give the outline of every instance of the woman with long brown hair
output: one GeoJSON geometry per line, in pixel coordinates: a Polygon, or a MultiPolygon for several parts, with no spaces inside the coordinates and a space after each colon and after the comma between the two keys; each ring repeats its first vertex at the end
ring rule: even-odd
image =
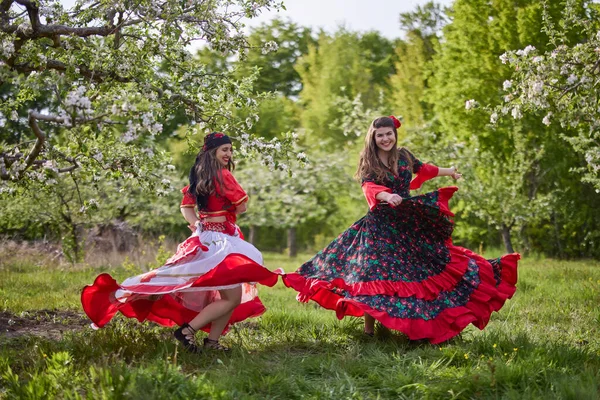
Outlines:
{"type": "Polygon", "coordinates": [[[294,273],[283,276],[285,284],[297,290],[299,301],[313,300],[325,308],[335,310],[337,317],[353,316],[365,318],[364,333],[373,337],[375,320],[380,321],[383,326],[403,332],[412,340],[425,339],[437,344],[455,336],[471,323],[481,329],[485,327],[492,312],[500,309],[506,300],[514,295],[519,254],[510,254],[494,260],[487,260],[469,250],[453,245],[451,235],[454,225],[448,203],[457,187],[446,187],[420,195],[411,196],[410,189],[419,189],[423,182],[438,176],[449,176],[456,180],[462,177],[454,167],[442,168],[421,162],[406,149],[397,147],[399,122],[395,117],[379,117],[370,124],[356,175],[362,186],[370,211],[294,273]]]}
{"type": "Polygon", "coordinates": [[[126,316],[140,321],[149,320],[165,326],[180,325],[173,335],[188,351],[197,353],[202,350],[195,340],[196,331],[201,329],[210,333],[204,340],[203,348],[229,350],[218,342],[228,325],[263,313],[266,309],[258,297],[254,281],[273,287],[279,276],[262,266],[263,261],[261,253],[252,245],[244,240],[236,221],[237,215],[246,211],[248,197],[231,173],[234,168],[231,139],[226,135],[215,132],[206,136],[203,145],[189,174],[190,185],[181,190],[184,195],[180,209],[194,234],[179,245],[176,253],[161,267],[144,274],[129,278],[119,285],[108,273],[98,276],[93,285],[86,286],[82,293],[82,304],[87,315],[99,327],[104,326],[119,311],[126,316]]]}

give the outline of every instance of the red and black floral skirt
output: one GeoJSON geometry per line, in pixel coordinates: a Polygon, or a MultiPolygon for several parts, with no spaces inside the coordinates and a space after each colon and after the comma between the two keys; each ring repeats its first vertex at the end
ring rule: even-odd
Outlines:
{"type": "Polygon", "coordinates": [[[371,315],[385,326],[403,332],[412,340],[427,339],[432,343],[440,343],[455,336],[471,323],[480,329],[485,327],[493,311],[498,311],[516,291],[518,254],[509,254],[496,259],[488,260],[467,249],[452,245],[453,217],[447,203],[457,188],[448,187],[429,193],[407,198],[396,208],[380,204],[358,221],[294,273],[283,276],[284,283],[298,291],[298,301],[313,300],[327,309],[335,310],[337,317],[371,315]]]}

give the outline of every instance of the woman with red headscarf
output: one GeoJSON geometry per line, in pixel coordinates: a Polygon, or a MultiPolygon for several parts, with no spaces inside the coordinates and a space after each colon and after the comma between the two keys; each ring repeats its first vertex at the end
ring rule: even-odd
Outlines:
{"type": "Polygon", "coordinates": [[[229,325],[263,313],[265,308],[258,297],[254,281],[273,287],[279,276],[262,266],[263,261],[261,253],[251,244],[244,241],[239,227],[235,224],[237,215],[246,211],[248,197],[231,173],[234,168],[231,139],[222,133],[211,133],[205,137],[204,143],[189,174],[190,185],[181,190],[184,195],[181,205],[181,211],[194,234],[178,246],[177,252],[161,267],[144,274],[129,278],[119,285],[109,274],[102,274],[96,278],[95,283],[84,288],[81,297],[84,310],[97,327],[103,327],[118,311],[130,318],[153,321],[165,326],[180,325],[173,335],[188,351],[197,353],[202,350],[195,340],[196,331],[201,329],[210,333],[204,340],[204,348],[229,350],[219,343],[219,338],[229,325]]]}

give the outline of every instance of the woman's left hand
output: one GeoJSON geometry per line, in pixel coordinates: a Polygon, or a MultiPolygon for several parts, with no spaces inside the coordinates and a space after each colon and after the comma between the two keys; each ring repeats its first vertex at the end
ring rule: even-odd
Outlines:
{"type": "Polygon", "coordinates": [[[451,168],[453,171],[450,176],[454,179],[457,180],[461,178],[462,176],[462,174],[460,174],[455,166],[452,166],[451,168]]]}

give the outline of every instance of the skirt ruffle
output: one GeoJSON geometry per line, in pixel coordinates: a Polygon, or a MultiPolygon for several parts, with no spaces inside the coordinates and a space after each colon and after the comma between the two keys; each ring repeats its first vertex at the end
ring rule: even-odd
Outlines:
{"type": "Polygon", "coordinates": [[[444,188],[437,191],[405,200],[402,207],[394,210],[382,207],[360,220],[296,272],[282,276],[285,285],[298,291],[297,300],[304,302],[313,300],[325,308],[335,310],[337,317],[371,315],[385,326],[402,332],[413,340],[427,339],[432,343],[440,343],[455,336],[471,323],[481,330],[486,326],[493,311],[498,311],[516,291],[518,254],[509,254],[495,260],[487,260],[471,251],[452,244],[451,235],[453,224],[448,202],[457,188],[444,188]],[[414,242],[422,243],[422,248],[414,248],[414,242]]]}
{"type": "MultiPolygon", "coordinates": [[[[118,311],[129,318],[134,318],[141,322],[148,320],[166,326],[181,325],[193,319],[204,307],[220,298],[218,290],[243,286],[242,303],[235,308],[228,325],[262,314],[266,310],[257,295],[256,282],[271,287],[277,282],[279,270],[272,272],[263,266],[262,256],[256,248],[239,237],[219,232],[204,231],[197,232],[178,247],[178,252],[164,266],[140,275],[128,278],[120,285],[108,274],[100,274],[93,283],[82,290],[81,299],[84,311],[97,327],[104,327],[118,311]]],[[[211,330],[209,325],[201,328],[206,331],[211,330]]]]}

